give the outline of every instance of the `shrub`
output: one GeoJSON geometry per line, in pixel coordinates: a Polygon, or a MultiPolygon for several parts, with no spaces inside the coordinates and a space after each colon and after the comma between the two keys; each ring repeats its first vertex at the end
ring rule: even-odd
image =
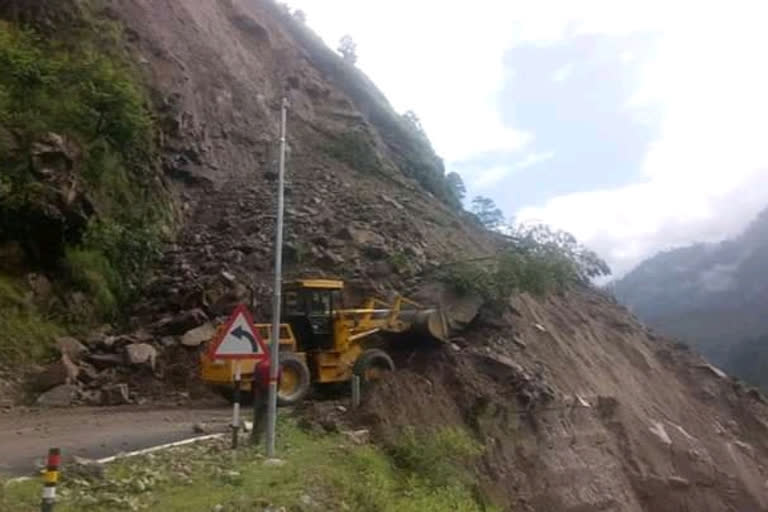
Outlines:
{"type": "Polygon", "coordinates": [[[418,431],[413,428],[405,428],[400,435],[389,447],[389,452],[398,467],[409,472],[414,479],[435,488],[461,486],[467,484],[471,477],[468,467],[472,460],[482,454],[482,446],[460,428],[447,427],[431,431],[418,431]]]}
{"type": "Polygon", "coordinates": [[[449,266],[441,272],[440,278],[460,293],[478,293],[491,303],[503,301],[515,293],[526,292],[541,296],[554,291],[560,291],[574,284],[587,284],[590,279],[610,273],[608,266],[593,252],[580,245],[570,234],[552,230],[546,226],[537,226],[533,228],[521,228],[512,235],[512,242],[495,256],[486,260],[471,262],[461,262],[449,266]]]}
{"type": "Polygon", "coordinates": [[[3,355],[0,366],[4,364],[11,365],[18,362],[38,361],[47,357],[52,350],[55,337],[63,334],[63,329],[50,319],[40,313],[25,297],[25,292],[20,283],[4,275],[0,275],[0,351],[3,355]]]}
{"type": "Polygon", "coordinates": [[[87,19],[83,20],[83,28],[91,24],[90,31],[77,29],[77,36],[65,41],[41,37],[34,32],[0,21],[0,126],[0,132],[15,133],[13,151],[0,151],[0,230],[6,237],[20,242],[30,251],[45,252],[45,265],[60,261],[71,281],[77,288],[92,294],[97,311],[112,318],[121,305],[132,298],[144,271],[159,251],[160,234],[172,216],[168,195],[156,179],[155,129],[145,92],[122,52],[115,23],[87,19]],[[62,224],[50,221],[47,205],[56,198],[54,190],[41,181],[29,161],[32,144],[47,132],[59,133],[77,145],[80,155],[71,171],[81,193],[91,207],[83,210],[91,219],[78,217],[76,226],[69,220],[62,224]]]}
{"type": "Polygon", "coordinates": [[[374,173],[379,172],[381,168],[381,163],[373,147],[373,143],[366,138],[362,133],[356,132],[347,132],[335,137],[324,149],[330,156],[347,164],[351,167],[361,172],[374,173]]]}

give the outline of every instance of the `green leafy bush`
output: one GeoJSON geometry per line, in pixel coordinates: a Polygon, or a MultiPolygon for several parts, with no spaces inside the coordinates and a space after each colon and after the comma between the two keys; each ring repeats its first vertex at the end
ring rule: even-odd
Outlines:
{"type": "Polygon", "coordinates": [[[441,272],[441,279],[452,286],[458,293],[478,293],[490,302],[501,302],[515,293],[526,292],[541,296],[554,291],[560,291],[573,284],[586,284],[593,278],[609,274],[610,270],[606,263],[592,251],[580,245],[572,235],[543,226],[517,228],[510,237],[510,243],[494,257],[479,261],[457,263],[449,266],[441,272]]]}
{"type": "Polygon", "coordinates": [[[26,298],[24,289],[20,282],[0,274],[0,351],[3,355],[0,365],[28,361],[38,361],[48,356],[52,350],[55,337],[63,334],[62,328],[55,322],[40,313],[26,298]]]}
{"type": "Polygon", "coordinates": [[[46,255],[43,262],[29,254],[29,261],[49,266],[59,260],[76,287],[90,294],[101,314],[112,318],[120,305],[133,298],[143,272],[158,253],[161,234],[172,221],[169,198],[157,179],[155,130],[145,93],[119,44],[119,30],[114,23],[88,18],[77,30],[77,36],[65,41],[41,37],[33,31],[0,20],[0,128],[0,174],[0,241],[17,240],[30,252],[46,255]],[[31,158],[34,144],[48,133],[59,134],[76,146],[77,157],[68,171],[87,207],[77,212],[77,224],[66,215],[52,217],[50,205],[57,205],[57,191],[42,179],[31,158]]]}
{"type": "Polygon", "coordinates": [[[380,172],[381,168],[381,163],[373,147],[373,143],[366,138],[362,133],[354,132],[349,132],[336,136],[324,149],[330,156],[347,164],[352,168],[361,172],[372,173],[380,172]]]}

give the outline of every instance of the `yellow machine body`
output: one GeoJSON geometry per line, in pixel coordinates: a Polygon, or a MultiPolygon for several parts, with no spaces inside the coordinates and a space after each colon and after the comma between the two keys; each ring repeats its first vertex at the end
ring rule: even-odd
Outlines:
{"type": "MultiPolygon", "coordinates": [[[[313,383],[343,382],[350,379],[353,373],[353,367],[365,349],[365,341],[378,332],[401,333],[412,331],[441,340],[446,338],[445,320],[437,310],[424,308],[418,304],[398,295],[390,303],[373,297],[364,300],[360,307],[348,309],[341,307],[341,293],[345,284],[341,281],[324,279],[306,279],[286,284],[283,293],[283,318],[285,323],[281,323],[280,346],[281,355],[287,352],[297,355],[307,366],[313,383]]],[[[203,354],[201,362],[202,379],[215,386],[232,386],[234,378],[234,364],[229,361],[213,361],[203,354]]],[[[270,344],[270,324],[254,324],[264,341],[270,344]]],[[[241,368],[246,383],[254,370],[254,362],[243,361],[241,368]]],[[[294,376],[283,371],[281,375],[280,389],[292,385],[294,376]]]]}

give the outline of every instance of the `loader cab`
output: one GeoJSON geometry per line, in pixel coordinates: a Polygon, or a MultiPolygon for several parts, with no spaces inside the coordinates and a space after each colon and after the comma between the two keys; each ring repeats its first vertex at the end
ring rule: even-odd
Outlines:
{"type": "Polygon", "coordinates": [[[285,322],[289,323],[297,339],[299,351],[328,350],[334,349],[333,328],[333,312],[340,305],[343,282],[332,280],[322,280],[316,279],[297,281],[286,285],[283,292],[283,314],[285,322]]]}

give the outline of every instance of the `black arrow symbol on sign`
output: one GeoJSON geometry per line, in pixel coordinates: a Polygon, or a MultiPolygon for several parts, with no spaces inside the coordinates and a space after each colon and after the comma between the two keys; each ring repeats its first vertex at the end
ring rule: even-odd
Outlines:
{"type": "Polygon", "coordinates": [[[240,339],[245,338],[251,343],[253,353],[260,353],[260,348],[252,334],[247,330],[245,330],[242,326],[238,326],[237,328],[231,331],[231,334],[240,339]]]}

